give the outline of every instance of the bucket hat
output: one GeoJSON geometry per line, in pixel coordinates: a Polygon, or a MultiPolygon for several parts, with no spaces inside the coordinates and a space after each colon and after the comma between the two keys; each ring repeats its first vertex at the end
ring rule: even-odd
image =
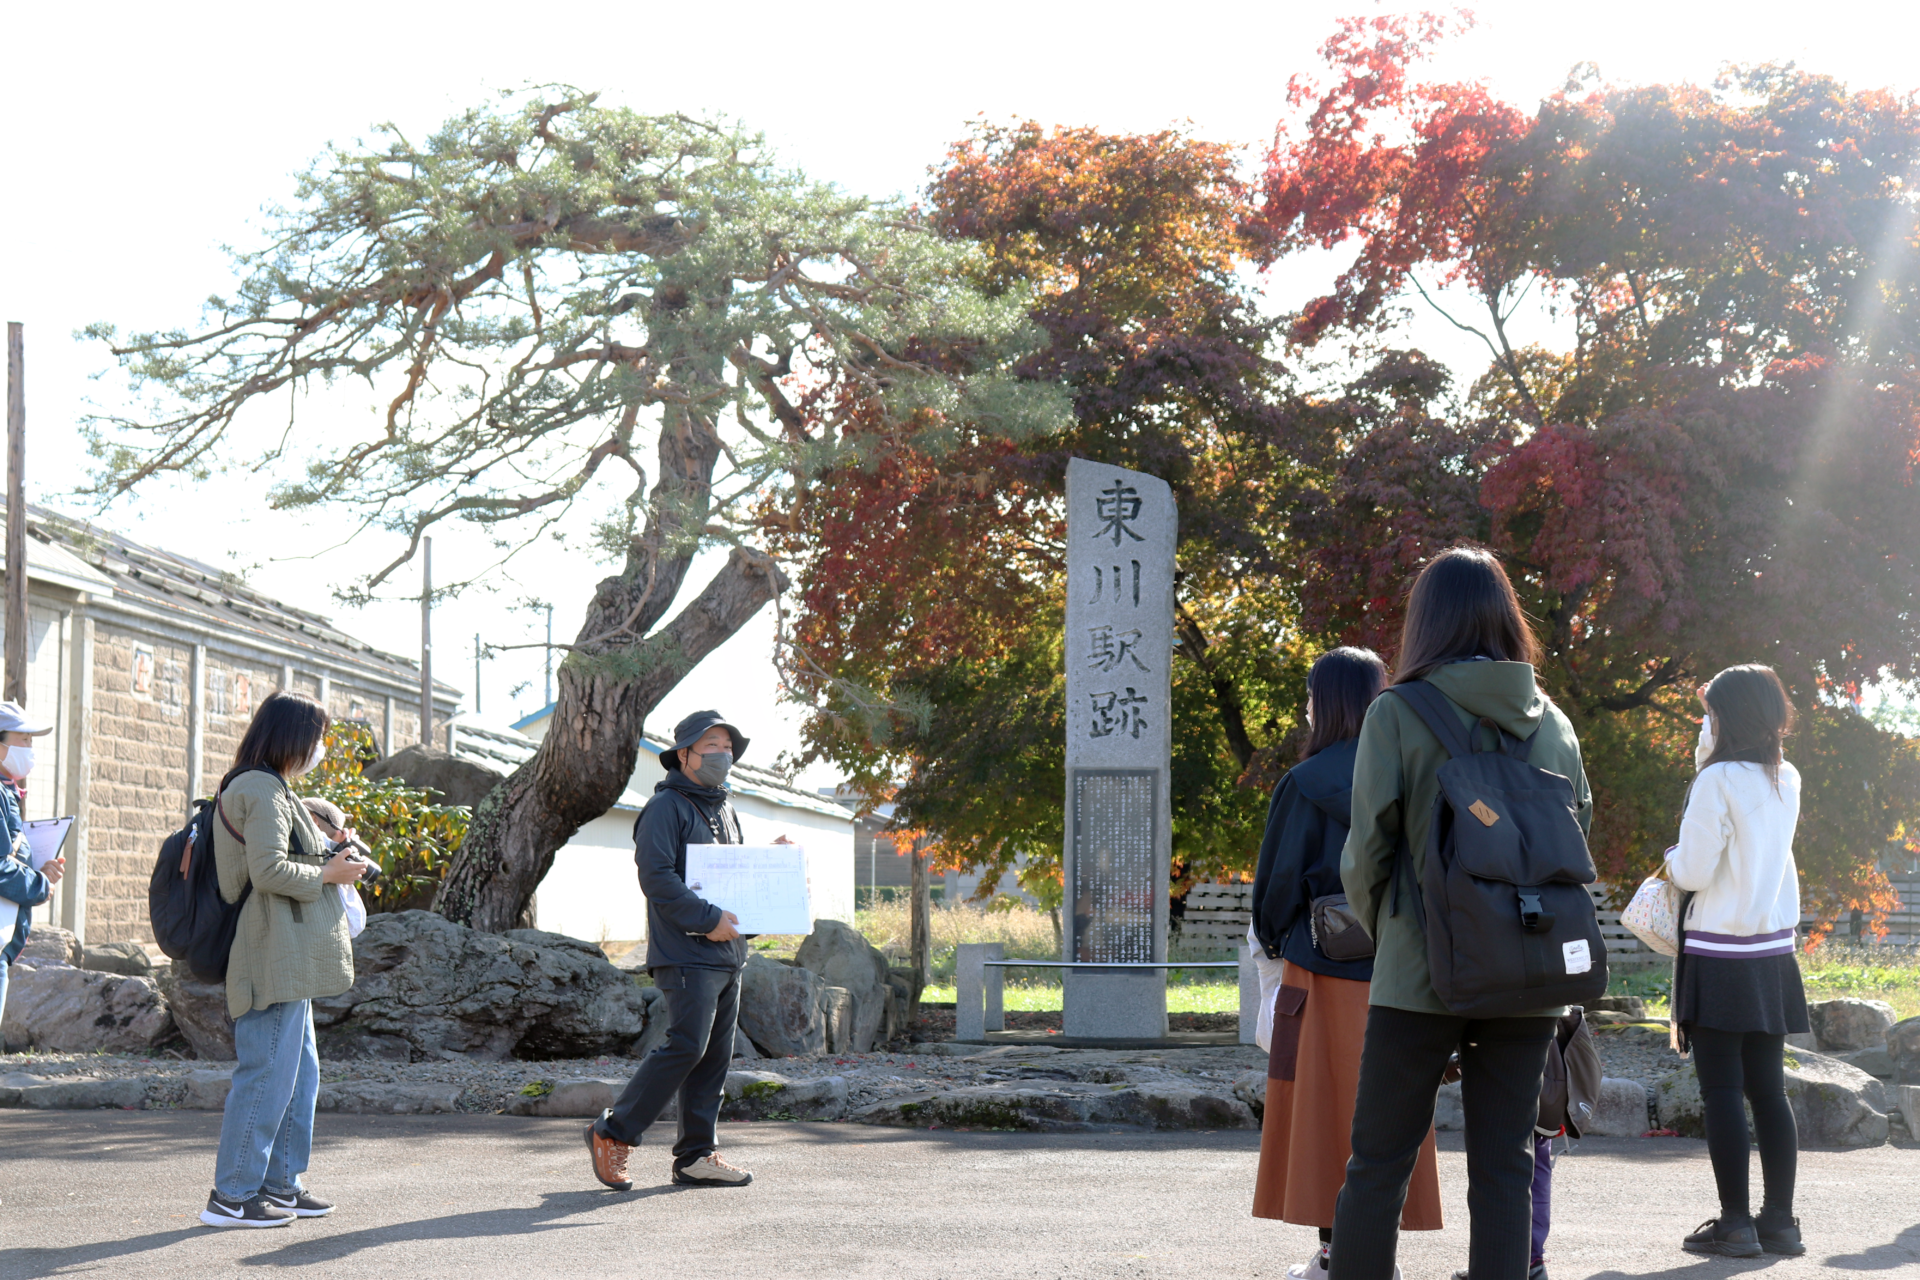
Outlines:
{"type": "Polygon", "coordinates": [[[672,744],[659,750],[658,754],[663,765],[670,770],[678,768],[676,760],[671,758],[672,754],[692,745],[711,728],[717,726],[726,728],[731,738],[734,758],[737,763],[744,754],[750,740],[716,710],[694,712],[682,720],[675,726],[672,744]]]}
{"type": "Polygon", "coordinates": [[[36,736],[53,732],[53,725],[42,720],[32,717],[19,705],[11,701],[0,702],[0,732],[13,732],[36,736]]]}

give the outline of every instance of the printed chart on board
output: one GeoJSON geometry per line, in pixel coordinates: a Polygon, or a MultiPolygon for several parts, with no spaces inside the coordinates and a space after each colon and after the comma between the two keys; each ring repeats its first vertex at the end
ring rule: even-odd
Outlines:
{"type": "Polygon", "coordinates": [[[805,853],[799,844],[767,846],[690,845],[687,850],[687,886],[704,899],[736,914],[742,934],[807,934],[813,929],[805,853]]]}

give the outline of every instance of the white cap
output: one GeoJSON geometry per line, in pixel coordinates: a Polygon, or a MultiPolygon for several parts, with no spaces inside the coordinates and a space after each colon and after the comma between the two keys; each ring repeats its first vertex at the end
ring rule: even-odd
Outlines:
{"type": "Polygon", "coordinates": [[[53,726],[31,717],[27,713],[22,707],[11,701],[0,702],[0,733],[11,732],[35,736],[52,733],[53,726]]]}

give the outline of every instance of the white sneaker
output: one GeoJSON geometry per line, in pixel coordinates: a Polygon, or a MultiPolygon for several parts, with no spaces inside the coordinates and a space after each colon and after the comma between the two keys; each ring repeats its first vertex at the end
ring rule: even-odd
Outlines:
{"type": "Polygon", "coordinates": [[[675,1170],[673,1174],[673,1182],[684,1185],[713,1186],[743,1186],[751,1183],[753,1176],[750,1172],[732,1165],[721,1158],[716,1152],[675,1170]]]}
{"type": "Polygon", "coordinates": [[[1317,1248],[1315,1254],[1306,1262],[1289,1266],[1287,1274],[1292,1280],[1328,1280],[1328,1250],[1324,1245],[1317,1248]]]}

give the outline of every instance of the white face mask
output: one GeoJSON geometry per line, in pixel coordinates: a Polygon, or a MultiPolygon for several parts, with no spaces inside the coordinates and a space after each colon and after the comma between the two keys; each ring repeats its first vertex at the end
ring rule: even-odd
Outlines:
{"type": "Polygon", "coordinates": [[[325,756],[326,750],[324,738],[316,743],[305,766],[301,771],[302,775],[310,772],[319,765],[325,756]]]}
{"type": "Polygon", "coordinates": [[[7,748],[4,761],[4,769],[13,778],[24,778],[31,772],[35,762],[35,751],[30,747],[12,745],[7,748]]]}

